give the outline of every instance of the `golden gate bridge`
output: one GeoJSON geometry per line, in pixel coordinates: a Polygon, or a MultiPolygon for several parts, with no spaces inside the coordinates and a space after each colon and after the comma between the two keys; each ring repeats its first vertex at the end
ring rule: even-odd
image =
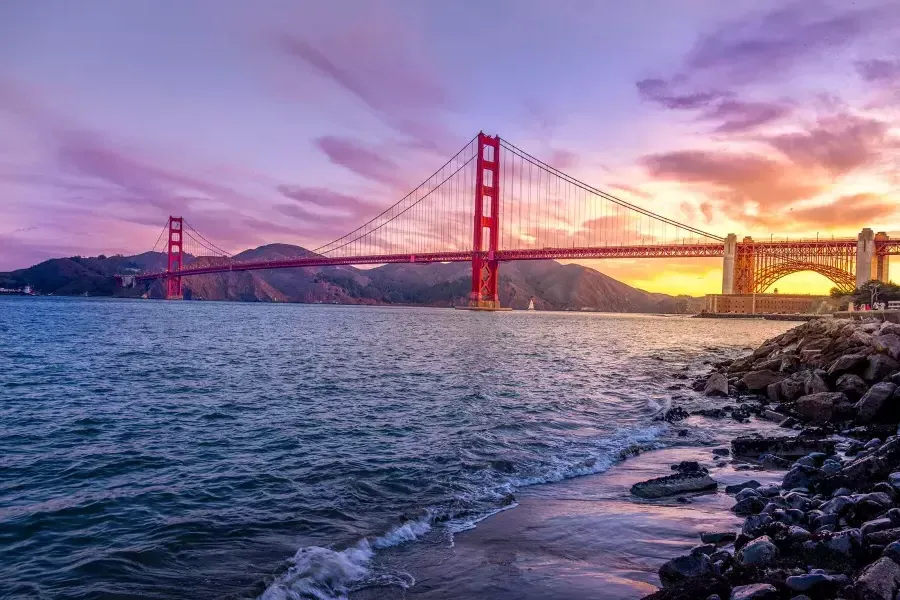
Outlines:
{"type": "Polygon", "coordinates": [[[723,294],[761,293],[783,276],[800,271],[815,271],[830,279],[842,291],[850,292],[871,279],[888,280],[889,256],[900,253],[900,242],[866,228],[856,238],[783,241],[756,241],[746,236],[739,242],[736,235],[719,236],[648,210],[573,178],[499,137],[480,133],[410,193],[378,215],[343,236],[310,251],[307,256],[280,260],[237,260],[188,224],[182,217],[170,217],[153,250],[165,237],[166,269],[119,277],[120,281],[164,282],[166,299],[182,299],[182,278],[196,275],[281,268],[400,263],[471,262],[472,282],[468,305],[473,309],[499,310],[499,266],[501,262],[519,260],[629,258],[714,257],[723,258],[723,294]],[[194,257],[186,265],[185,256],[194,257]]]}

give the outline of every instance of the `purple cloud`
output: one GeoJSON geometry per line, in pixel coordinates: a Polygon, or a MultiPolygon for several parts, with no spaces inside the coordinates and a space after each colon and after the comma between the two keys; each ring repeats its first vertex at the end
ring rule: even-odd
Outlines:
{"type": "Polygon", "coordinates": [[[315,140],[315,144],[329,159],[332,163],[346,168],[366,178],[393,186],[400,184],[397,165],[380,153],[356,141],[349,138],[334,136],[324,136],[315,140]]]}
{"type": "Polygon", "coordinates": [[[672,89],[672,83],[658,78],[649,78],[637,82],[638,93],[643,99],[657,103],[669,109],[678,110],[692,110],[706,107],[714,102],[730,96],[727,92],[717,91],[687,92],[678,93],[672,89]]]}
{"type": "Polygon", "coordinates": [[[894,59],[890,60],[882,59],[871,59],[857,62],[856,67],[861,77],[867,82],[890,83],[900,81],[900,59],[894,59]]]}
{"type": "Polygon", "coordinates": [[[702,114],[701,119],[721,122],[715,128],[716,132],[731,134],[750,131],[779,120],[791,114],[792,107],[780,103],[752,102],[729,99],[722,101],[702,114]]]}
{"type": "Polygon", "coordinates": [[[816,126],[807,131],[780,135],[768,138],[768,142],[795,163],[806,168],[818,167],[824,169],[834,176],[842,175],[861,167],[875,162],[886,145],[890,143],[886,138],[890,126],[883,121],[846,114],[820,119],[816,126]]]}

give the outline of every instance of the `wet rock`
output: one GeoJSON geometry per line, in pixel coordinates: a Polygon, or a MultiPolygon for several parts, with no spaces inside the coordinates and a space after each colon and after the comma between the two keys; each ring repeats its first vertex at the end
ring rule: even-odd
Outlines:
{"type": "Polygon", "coordinates": [[[700,465],[698,461],[681,461],[681,462],[671,465],[671,469],[680,473],[701,473],[708,474],[708,470],[700,465]]]}
{"type": "Polygon", "coordinates": [[[895,472],[888,475],[888,483],[896,489],[900,489],[900,472],[895,472]]]}
{"type": "Polygon", "coordinates": [[[836,416],[844,414],[851,405],[846,396],[841,392],[821,392],[803,396],[797,400],[794,409],[798,417],[802,420],[817,423],[822,423],[830,421],[836,416]]]}
{"type": "Polygon", "coordinates": [[[813,452],[823,452],[827,454],[833,454],[836,441],[803,436],[788,436],[766,437],[755,435],[738,437],[732,440],[732,455],[756,458],[767,453],[786,458],[798,458],[813,452]]]}
{"type": "Polygon", "coordinates": [[[782,488],[790,490],[796,488],[810,488],[825,478],[825,473],[815,467],[811,467],[800,465],[796,465],[792,469],[786,473],[782,483],[782,488]]]}
{"type": "Polygon", "coordinates": [[[738,501],[732,508],[732,511],[739,516],[744,516],[756,514],[761,512],[765,506],[765,502],[759,497],[750,496],[738,501]]]}
{"type": "Polygon", "coordinates": [[[856,421],[863,424],[872,423],[878,418],[885,418],[889,412],[891,401],[894,394],[897,389],[897,385],[889,382],[881,382],[874,385],[869,389],[855,405],[854,407],[857,412],[856,421]]]}
{"type": "Polygon", "coordinates": [[[900,359],[900,336],[893,333],[888,333],[884,334],[878,335],[873,338],[873,347],[879,352],[887,355],[896,360],[900,359]]]}
{"type": "Polygon", "coordinates": [[[767,484],[767,485],[758,487],[756,490],[762,497],[768,498],[775,497],[779,495],[781,491],[781,487],[776,484],[767,484]]]}
{"type": "Polygon", "coordinates": [[[755,480],[750,480],[737,484],[729,485],[725,487],[725,492],[729,494],[736,494],[741,491],[745,489],[752,489],[754,490],[762,485],[759,482],[755,480]]]}
{"type": "Polygon", "coordinates": [[[809,531],[799,526],[790,526],[787,533],[787,539],[792,543],[802,543],[810,539],[812,535],[809,531]]]}
{"type": "Polygon", "coordinates": [[[661,420],[670,423],[674,423],[685,419],[689,417],[690,413],[680,406],[676,406],[667,410],[657,417],[657,420],[661,420]]]}
{"type": "Polygon", "coordinates": [[[869,521],[862,524],[860,530],[865,540],[868,535],[880,531],[889,529],[893,527],[893,524],[890,518],[881,518],[869,521]]]}
{"type": "Polygon", "coordinates": [[[713,449],[712,454],[716,456],[728,456],[730,453],[729,449],[725,448],[715,448],[717,449],[713,449]]]}
{"type": "Polygon", "coordinates": [[[885,546],[894,542],[900,540],[900,527],[896,527],[894,528],[888,529],[871,533],[866,537],[866,541],[871,544],[881,546],[885,546]]]}
{"type": "Polygon", "coordinates": [[[717,483],[707,474],[699,471],[688,473],[679,473],[634,484],[631,488],[631,494],[641,498],[658,498],[690,492],[696,492],[716,489],[717,483]]]}
{"type": "Polygon", "coordinates": [[[862,378],[854,374],[844,374],[838,378],[835,386],[836,390],[845,394],[849,400],[854,402],[859,400],[868,390],[868,386],[862,378]]]}
{"type": "Polygon", "coordinates": [[[766,528],[774,522],[771,516],[766,514],[758,514],[746,518],[742,527],[742,533],[749,537],[754,538],[763,533],[766,528]]]}
{"type": "Polygon", "coordinates": [[[769,565],[778,557],[779,551],[769,536],[762,536],[749,542],[741,548],[736,557],[739,563],[746,566],[752,566],[763,567],[769,565]]]}
{"type": "Polygon", "coordinates": [[[896,541],[887,545],[884,550],[882,554],[885,557],[889,558],[895,562],[900,563],[900,541],[896,541]]]}
{"type": "Polygon", "coordinates": [[[882,557],[864,569],[857,578],[855,582],[855,591],[859,600],[894,600],[900,587],[900,565],[888,558],[882,557]]]}
{"type": "Polygon", "coordinates": [[[867,359],[867,364],[862,374],[863,379],[872,383],[881,381],[895,371],[900,367],[900,363],[890,357],[883,354],[872,354],[867,359]]]}
{"type": "Polygon", "coordinates": [[[745,488],[739,492],[735,496],[735,501],[739,502],[745,499],[753,497],[760,498],[761,496],[757,490],[749,488],[745,488]]]}
{"type": "Polygon", "coordinates": [[[785,378],[783,374],[768,369],[762,370],[751,371],[744,375],[741,381],[746,388],[751,391],[756,391],[765,390],[770,384],[778,382],[785,378]]]}
{"type": "Polygon", "coordinates": [[[769,584],[759,583],[755,584],[734,587],[730,596],[730,600],[776,600],[779,596],[778,591],[773,585],[769,584]]]}
{"type": "Polygon", "coordinates": [[[824,462],[821,469],[826,475],[833,475],[839,472],[842,468],[842,464],[838,461],[829,459],[824,462]]]}
{"type": "Polygon", "coordinates": [[[707,380],[703,390],[704,395],[712,397],[718,396],[723,397],[728,395],[728,380],[726,375],[721,373],[713,373],[707,380]]]}
{"type": "Polygon", "coordinates": [[[793,591],[802,592],[811,591],[815,590],[816,594],[826,594],[840,587],[849,583],[849,578],[845,575],[832,575],[821,573],[810,573],[808,574],[788,577],[784,584],[793,591]]]}
{"type": "Polygon", "coordinates": [[[686,579],[699,577],[711,573],[712,564],[708,556],[701,554],[688,554],[673,559],[663,564],[660,568],[658,572],[660,580],[665,587],[686,579]]]}
{"type": "Polygon", "coordinates": [[[789,470],[792,466],[791,461],[771,454],[765,454],[760,457],[760,464],[764,469],[775,470],[789,470]]]}
{"type": "Polygon", "coordinates": [[[829,392],[830,391],[828,386],[822,377],[816,372],[813,371],[808,373],[804,379],[804,391],[806,395],[829,392]]]}
{"type": "Polygon", "coordinates": [[[828,373],[829,377],[837,377],[846,373],[854,372],[862,370],[865,366],[866,362],[866,355],[857,353],[845,355],[837,359],[829,366],[828,373]]]}
{"type": "Polygon", "coordinates": [[[733,542],[738,535],[734,532],[701,532],[700,537],[701,541],[706,544],[717,544],[733,542]]]}

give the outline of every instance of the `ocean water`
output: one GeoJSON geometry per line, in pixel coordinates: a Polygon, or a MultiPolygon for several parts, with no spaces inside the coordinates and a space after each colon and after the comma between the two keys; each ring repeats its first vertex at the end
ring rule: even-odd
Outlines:
{"type": "Polygon", "coordinates": [[[192,598],[335,599],[376,587],[398,589],[415,585],[415,576],[396,563],[379,560],[385,549],[407,544],[412,551],[423,535],[452,547],[455,536],[500,510],[515,510],[515,493],[523,487],[602,472],[632,448],[703,442],[704,431],[688,432],[653,418],[674,401],[689,405],[700,401],[682,379],[790,327],[789,323],[583,313],[476,313],[438,309],[0,297],[0,598],[192,598]]]}

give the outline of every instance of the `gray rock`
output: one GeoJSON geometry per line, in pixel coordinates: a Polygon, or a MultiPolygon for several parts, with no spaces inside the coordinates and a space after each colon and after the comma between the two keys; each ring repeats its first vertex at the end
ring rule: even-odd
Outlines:
{"type": "Polygon", "coordinates": [[[658,572],[660,579],[664,587],[668,586],[683,580],[708,574],[712,571],[712,564],[708,556],[701,554],[689,554],[680,556],[668,561],[661,566],[658,572]]]}
{"type": "Polygon", "coordinates": [[[866,424],[874,422],[878,417],[887,411],[888,405],[897,388],[896,384],[884,382],[874,384],[854,406],[857,413],[856,420],[860,423],[866,424]]]}
{"type": "Polygon", "coordinates": [[[868,385],[860,376],[853,374],[844,374],[837,379],[835,387],[837,391],[844,393],[850,401],[858,401],[868,390],[868,385]]]}
{"type": "Polygon", "coordinates": [[[821,467],[821,470],[827,474],[825,475],[834,475],[842,469],[843,465],[838,461],[829,459],[825,461],[821,467]]]}
{"type": "Polygon", "coordinates": [[[781,493],[781,486],[774,484],[767,484],[756,489],[757,493],[759,493],[762,497],[769,498],[777,496],[781,493]]]}
{"type": "Polygon", "coordinates": [[[796,465],[801,465],[805,466],[816,467],[816,462],[811,456],[807,455],[808,456],[802,457],[795,462],[796,465]]]}
{"type": "Polygon", "coordinates": [[[721,373],[713,373],[708,379],[703,389],[704,396],[718,396],[723,397],[728,395],[728,380],[726,375],[721,373]]]}
{"type": "Polygon", "coordinates": [[[825,547],[829,550],[837,554],[848,557],[858,553],[862,545],[862,537],[858,529],[849,529],[837,532],[824,543],[825,547]]]}
{"type": "Polygon", "coordinates": [[[742,527],[742,533],[749,537],[756,537],[765,530],[768,526],[774,522],[771,516],[767,514],[758,514],[746,518],[742,527]]]}
{"type": "Polygon", "coordinates": [[[806,393],[804,380],[805,376],[799,372],[778,383],[779,391],[779,396],[781,401],[791,402],[795,400],[806,393]]]}
{"type": "Polygon", "coordinates": [[[885,517],[890,519],[894,525],[894,527],[900,527],[900,509],[894,508],[888,510],[885,517]]]}
{"type": "Polygon", "coordinates": [[[859,528],[864,538],[873,533],[880,531],[889,529],[894,526],[890,518],[880,518],[866,522],[859,528]]]}
{"type": "Polygon", "coordinates": [[[738,535],[734,532],[701,532],[700,537],[701,541],[706,544],[716,544],[733,542],[738,535]]]}
{"type": "Polygon", "coordinates": [[[659,498],[689,492],[707,491],[716,489],[717,483],[707,474],[701,471],[695,472],[679,473],[634,484],[631,488],[631,494],[641,498],[659,498]]]}
{"type": "Polygon", "coordinates": [[[750,488],[743,489],[735,495],[735,501],[738,502],[743,501],[744,499],[753,497],[760,498],[761,496],[759,492],[756,489],[750,488]]]}
{"type": "Polygon", "coordinates": [[[751,391],[757,391],[766,389],[772,383],[780,382],[785,376],[783,374],[767,369],[748,372],[741,380],[744,385],[751,391]]]}
{"type": "Polygon", "coordinates": [[[815,372],[809,372],[804,379],[804,391],[806,395],[829,392],[830,391],[828,386],[822,377],[815,372]]]}
{"type": "Polygon", "coordinates": [[[813,452],[822,452],[833,455],[836,442],[831,440],[798,436],[778,436],[766,437],[753,435],[751,436],[740,436],[732,440],[732,455],[737,456],[743,456],[755,459],[763,454],[771,454],[785,458],[798,458],[813,452]]]}
{"type": "Polygon", "coordinates": [[[811,574],[792,576],[787,578],[785,582],[786,586],[792,590],[802,592],[809,591],[814,589],[818,592],[836,588],[849,583],[849,578],[845,575],[830,575],[822,573],[809,573],[811,574]]]}
{"type": "Polygon", "coordinates": [[[842,487],[835,490],[832,494],[833,498],[844,496],[851,496],[853,492],[849,488],[842,487]]]}
{"type": "Polygon", "coordinates": [[[777,590],[773,585],[758,583],[754,584],[734,587],[731,593],[730,600],[773,600],[779,597],[777,590]]]}
{"type": "Polygon", "coordinates": [[[725,448],[717,448],[712,451],[713,455],[718,456],[728,456],[730,453],[729,449],[725,448]]]}
{"type": "Polygon", "coordinates": [[[747,566],[756,566],[763,567],[768,565],[776,559],[779,553],[778,549],[768,536],[762,536],[749,542],[741,548],[737,555],[737,559],[740,564],[747,566]]]}
{"type": "Polygon", "coordinates": [[[808,488],[824,479],[825,473],[816,468],[799,465],[794,467],[785,474],[782,484],[783,489],[808,488]]]}
{"type": "Polygon", "coordinates": [[[707,543],[700,545],[691,548],[690,553],[693,554],[703,554],[709,556],[714,553],[717,549],[716,545],[707,543]]]}
{"type": "Polygon", "coordinates": [[[832,514],[840,516],[844,514],[855,504],[855,500],[849,496],[839,496],[825,503],[821,507],[821,511],[826,514],[832,514]]]}
{"type": "Polygon", "coordinates": [[[900,565],[888,558],[882,557],[865,568],[856,579],[855,585],[857,597],[866,600],[894,600],[900,587],[900,565]]]}
{"type": "Polygon", "coordinates": [[[792,464],[789,460],[770,454],[765,454],[760,457],[760,464],[764,469],[773,470],[787,470],[791,468],[792,464]]]}
{"type": "Polygon", "coordinates": [[[900,336],[892,333],[888,333],[875,336],[873,339],[873,345],[877,351],[887,355],[896,360],[900,359],[900,336]]]}
{"type": "Polygon", "coordinates": [[[801,543],[806,541],[811,538],[811,533],[807,530],[802,527],[798,526],[790,526],[787,533],[787,539],[793,543],[801,543]]]}
{"type": "Polygon", "coordinates": [[[896,541],[887,545],[884,550],[882,554],[885,557],[889,558],[895,562],[900,563],[900,541],[896,541]]]}
{"type": "Polygon", "coordinates": [[[839,357],[829,366],[828,375],[832,377],[838,376],[850,372],[861,370],[865,363],[866,355],[862,354],[850,354],[839,357]]]}
{"type": "Polygon", "coordinates": [[[729,494],[735,494],[745,489],[755,489],[760,487],[760,482],[754,480],[751,480],[738,484],[729,485],[725,487],[725,492],[729,494]]]}
{"type": "Polygon", "coordinates": [[[869,382],[879,382],[895,371],[900,367],[900,363],[890,357],[883,354],[872,354],[867,359],[867,364],[862,374],[863,379],[869,382]]]}
{"type": "Polygon", "coordinates": [[[745,516],[760,513],[765,505],[764,501],[759,497],[750,496],[739,501],[732,507],[732,511],[739,516],[745,516]]]}
{"type": "Polygon", "coordinates": [[[894,542],[900,540],[900,527],[893,528],[871,533],[866,538],[867,542],[874,545],[885,546],[894,542]]]}
{"type": "Polygon", "coordinates": [[[888,483],[895,488],[900,489],[900,472],[895,472],[888,475],[888,483]]]}
{"type": "Polygon", "coordinates": [[[846,396],[841,392],[821,392],[803,396],[796,401],[794,409],[798,417],[805,421],[819,423],[830,421],[843,412],[849,407],[850,403],[846,396]]]}

